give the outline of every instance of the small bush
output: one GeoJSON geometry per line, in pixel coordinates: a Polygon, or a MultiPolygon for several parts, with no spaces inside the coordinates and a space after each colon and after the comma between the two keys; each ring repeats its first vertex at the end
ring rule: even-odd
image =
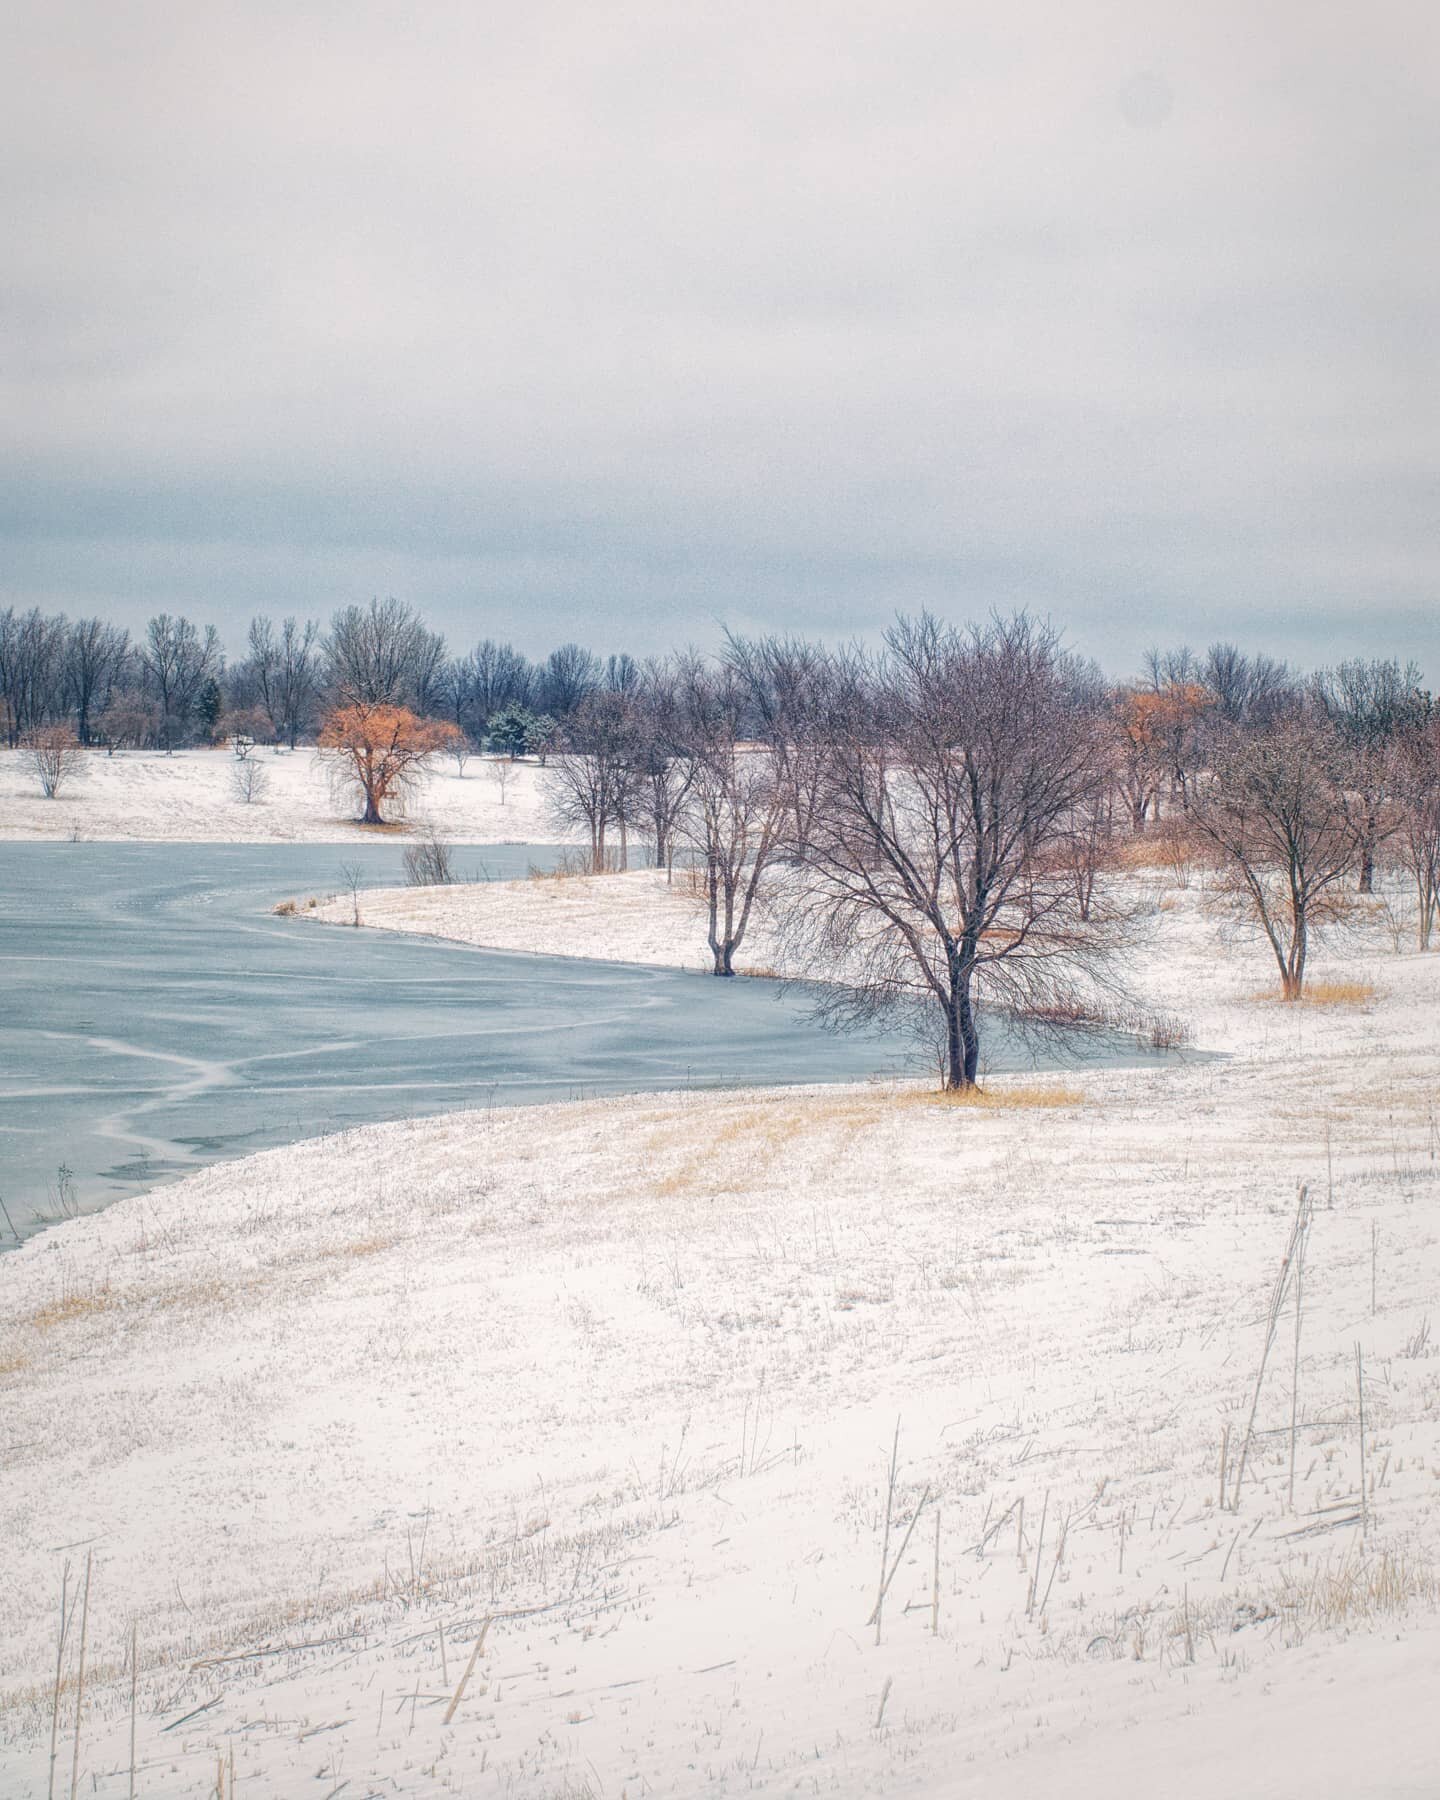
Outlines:
{"type": "Polygon", "coordinates": [[[406,885],[418,887],[453,884],[455,879],[448,844],[433,831],[405,850],[403,860],[406,885]]]}

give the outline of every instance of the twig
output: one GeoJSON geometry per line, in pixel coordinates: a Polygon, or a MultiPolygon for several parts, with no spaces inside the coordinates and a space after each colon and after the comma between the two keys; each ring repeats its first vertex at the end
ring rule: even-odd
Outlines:
{"type": "Polygon", "coordinates": [[[875,1643],[877,1648],[881,1641],[883,1603],[887,1584],[886,1576],[889,1560],[889,1545],[892,1526],[894,1493],[898,1460],[898,1442],[900,1431],[900,1420],[897,1416],[890,1464],[880,1572],[880,1583],[871,1619],[875,1626],[875,1643]]]}
{"type": "Polygon", "coordinates": [[[79,1647],[77,1679],[77,1693],[70,1792],[70,1800],[75,1800],[78,1788],[78,1762],[80,1747],[86,1650],[88,1634],[88,1607],[93,1551],[88,1551],[82,1608],[81,1632],[79,1647]]]}
{"type": "Polygon", "coordinates": [[[887,1676],[882,1689],[874,1729],[878,1731],[881,1727],[886,1707],[893,1683],[893,1677],[887,1676]]]}
{"type": "Polygon", "coordinates": [[[1265,1372],[1294,1267],[1310,1222],[1310,1207],[1307,1188],[1302,1185],[1288,1243],[1273,1286],[1266,1318],[1266,1332],[1259,1361],[1246,1430],[1241,1442],[1233,1496],[1233,1508],[1238,1508],[1265,1372]]]}
{"type": "Polygon", "coordinates": [[[1295,1324],[1292,1372],[1292,1394],[1288,1494],[1289,1507],[1293,1510],[1294,1504],[1295,1471],[1298,1428],[1298,1385],[1300,1362],[1300,1349],[1303,1318],[1303,1275],[1307,1234],[1302,1232],[1298,1247],[1294,1273],[1295,1307],[1295,1324]]]}
{"type": "Polygon", "coordinates": [[[130,1715],[129,1749],[130,1753],[128,1800],[135,1800],[136,1736],[136,1712],[138,1668],[137,1656],[138,1634],[138,1621],[132,1621],[130,1715]]]}
{"type": "Polygon", "coordinates": [[[880,1610],[890,1587],[904,1557],[905,1551],[923,1510],[929,1500],[931,1490],[927,1485],[908,1527],[899,1550],[886,1578],[883,1582],[876,1604],[876,1608],[867,1624],[873,1621],[879,1626],[880,1619],[880,1610]]]}
{"type": "Polygon", "coordinates": [[[1362,1356],[1360,1342],[1355,1340],[1355,1358],[1359,1419],[1360,1477],[1360,1496],[1362,1541],[1368,1533],[1368,1500],[1366,1486],[1365,1424],[1362,1356]]]}
{"type": "Polygon", "coordinates": [[[1048,1490],[1046,1488],[1042,1505],[1042,1514],[1038,1533],[1035,1559],[1027,1599],[1027,1617],[1033,1616],[1042,1554],[1046,1521],[1048,1513],[1048,1490]]]}
{"type": "Polygon", "coordinates": [[[464,1672],[447,1709],[442,1725],[449,1726],[464,1694],[472,1673],[481,1653],[492,1620],[488,1616],[482,1623],[480,1632],[464,1672]]]}
{"type": "Polygon", "coordinates": [[[52,1702],[52,1717],[49,1770],[48,1800],[54,1800],[54,1788],[55,1768],[58,1750],[58,1727],[64,1651],[69,1629],[70,1608],[67,1604],[68,1584],[71,1565],[67,1558],[62,1571],[62,1595],[60,1627],[57,1646],[57,1657],[52,1702]]]}

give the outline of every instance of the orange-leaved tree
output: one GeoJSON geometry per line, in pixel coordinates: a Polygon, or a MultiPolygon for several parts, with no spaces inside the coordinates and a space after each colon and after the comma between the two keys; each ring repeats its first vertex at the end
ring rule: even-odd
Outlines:
{"type": "Polygon", "coordinates": [[[359,702],[334,709],[324,720],[318,741],[321,756],[328,762],[339,785],[363,801],[362,824],[384,825],[383,805],[402,808],[405,796],[434,756],[448,748],[459,728],[444,721],[421,718],[407,708],[381,703],[359,702]]]}

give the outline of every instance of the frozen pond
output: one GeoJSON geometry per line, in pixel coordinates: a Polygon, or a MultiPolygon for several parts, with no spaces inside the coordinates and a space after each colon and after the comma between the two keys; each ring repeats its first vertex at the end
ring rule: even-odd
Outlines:
{"type": "MultiPolygon", "coordinates": [[[[803,1005],[762,981],[719,982],[701,975],[491,952],[278,919],[269,910],[279,898],[341,888],[341,862],[361,864],[366,886],[399,883],[401,845],[346,846],[0,844],[0,1195],[20,1235],[48,1217],[90,1209],[213,1161],[363,1123],[495,1103],[531,1102],[626,1090],[853,1079],[902,1066],[900,1040],[831,1037],[805,1019],[803,1005]]],[[[458,852],[459,868],[507,879],[555,853],[513,845],[458,852]]],[[[1007,1067],[1005,1051],[990,1039],[990,1066],[1007,1067]]],[[[1012,1045],[1007,1066],[1025,1066],[1029,1058],[1012,1045]]]]}

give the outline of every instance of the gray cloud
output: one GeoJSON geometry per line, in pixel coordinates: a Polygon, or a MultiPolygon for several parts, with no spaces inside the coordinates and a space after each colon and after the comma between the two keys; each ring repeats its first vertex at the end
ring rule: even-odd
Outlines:
{"type": "Polygon", "coordinates": [[[1430,8],[1272,6],[737,5],[704,13],[639,0],[626,8],[144,5],[126,9],[30,2],[0,84],[5,229],[3,597],[138,618],[163,603],[228,622],[253,609],[316,611],[377,591],[416,599],[458,640],[496,631],[538,647],[563,634],[643,649],[713,634],[715,620],[848,634],[903,604],[966,613],[1028,601],[1118,669],[1147,641],[1234,635],[1309,662],[1366,648],[1416,656],[1440,679],[1435,547],[1437,258],[1430,223],[1440,159],[1440,60],[1430,8]]]}

